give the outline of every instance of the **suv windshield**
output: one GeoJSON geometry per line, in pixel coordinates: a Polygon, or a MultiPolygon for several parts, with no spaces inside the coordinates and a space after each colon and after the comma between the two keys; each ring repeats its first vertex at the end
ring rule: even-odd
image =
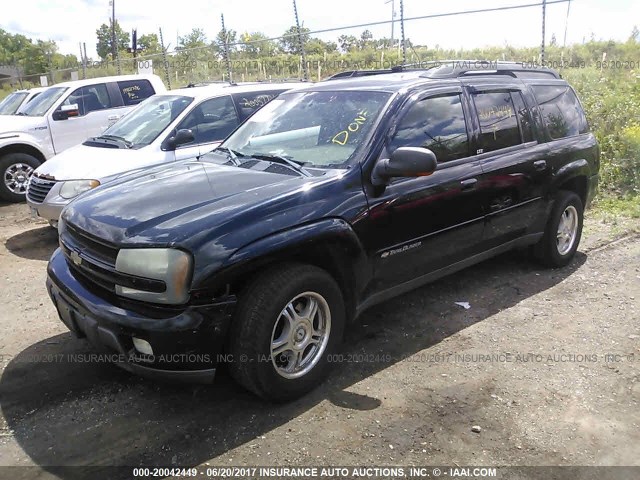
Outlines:
{"type": "Polygon", "coordinates": [[[62,96],[64,92],[68,90],[68,87],[53,87],[49,88],[27,104],[27,106],[22,109],[20,113],[29,116],[44,116],[54,103],[62,96]]]}
{"type": "Polygon", "coordinates": [[[24,99],[28,94],[28,92],[13,92],[6,97],[0,104],[0,115],[10,115],[15,113],[21,104],[24,99]]]}
{"type": "Polygon", "coordinates": [[[329,167],[333,168],[346,167],[353,159],[358,148],[367,137],[389,97],[389,93],[363,91],[321,92],[310,91],[285,93],[272,101],[253,115],[221,145],[241,156],[266,155],[279,156],[310,167],[329,167]]]}
{"type": "Polygon", "coordinates": [[[133,147],[140,147],[148,145],[156,139],[185,109],[193,101],[192,97],[173,95],[160,95],[151,97],[127,115],[106,130],[102,135],[121,138],[133,147]]]}

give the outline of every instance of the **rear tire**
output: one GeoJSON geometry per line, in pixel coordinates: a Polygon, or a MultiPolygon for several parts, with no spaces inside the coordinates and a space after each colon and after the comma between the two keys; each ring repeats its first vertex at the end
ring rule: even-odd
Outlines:
{"type": "Polygon", "coordinates": [[[0,182],[0,199],[13,203],[22,202],[26,200],[26,190],[29,178],[33,172],[41,163],[38,159],[31,155],[24,153],[10,153],[0,158],[0,171],[2,175],[0,182]]]}
{"type": "Polygon", "coordinates": [[[341,292],[335,280],[325,271],[315,266],[299,264],[289,264],[273,268],[258,275],[242,292],[234,317],[229,340],[229,349],[234,361],[228,365],[233,378],[245,388],[263,398],[272,401],[289,401],[303,395],[318,386],[329,372],[331,354],[337,350],[342,340],[345,322],[345,309],[341,292]]]}
{"type": "Polygon", "coordinates": [[[546,266],[555,268],[565,266],[570,263],[574,256],[580,242],[583,225],[583,214],[584,208],[580,198],[575,192],[560,190],[557,195],[545,229],[544,236],[534,248],[534,255],[546,266]]]}

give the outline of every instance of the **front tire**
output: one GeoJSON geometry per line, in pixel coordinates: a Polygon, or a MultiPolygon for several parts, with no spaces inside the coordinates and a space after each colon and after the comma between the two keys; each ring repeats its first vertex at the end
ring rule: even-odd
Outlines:
{"type": "Polygon", "coordinates": [[[581,237],[583,225],[583,216],[584,208],[580,197],[574,192],[560,190],[557,195],[543,237],[535,247],[534,251],[537,258],[546,266],[556,268],[565,266],[571,262],[577,250],[581,237]]]}
{"type": "Polygon", "coordinates": [[[29,178],[35,169],[40,165],[40,161],[31,155],[24,153],[10,153],[0,159],[0,171],[2,174],[2,179],[0,182],[0,199],[13,203],[22,202],[26,200],[26,191],[29,178]]]}
{"type": "Polygon", "coordinates": [[[273,268],[257,276],[242,292],[234,317],[229,342],[234,361],[228,366],[232,377],[241,385],[262,398],[273,401],[288,401],[303,395],[317,386],[327,376],[330,365],[330,355],[336,351],[342,340],[345,322],[345,309],[341,292],[336,282],[326,271],[311,265],[291,264],[273,268]]]}

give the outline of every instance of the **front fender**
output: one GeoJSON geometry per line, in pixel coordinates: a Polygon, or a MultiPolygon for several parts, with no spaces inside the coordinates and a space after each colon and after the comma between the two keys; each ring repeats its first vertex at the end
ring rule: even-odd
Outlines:
{"type": "Polygon", "coordinates": [[[297,226],[291,229],[272,234],[252,242],[238,249],[223,262],[218,270],[194,283],[195,289],[201,291],[217,289],[232,282],[237,278],[276,262],[297,261],[314,263],[341,277],[337,279],[344,286],[351,288],[355,297],[363,289],[372,273],[365,251],[358,237],[349,223],[340,218],[328,218],[297,226]]]}
{"type": "Polygon", "coordinates": [[[47,159],[51,158],[55,153],[52,147],[48,132],[47,130],[46,134],[47,136],[41,139],[29,133],[21,132],[5,132],[0,135],[0,150],[1,150],[7,147],[15,147],[21,145],[28,147],[30,149],[34,149],[41,153],[44,158],[47,159]]]}

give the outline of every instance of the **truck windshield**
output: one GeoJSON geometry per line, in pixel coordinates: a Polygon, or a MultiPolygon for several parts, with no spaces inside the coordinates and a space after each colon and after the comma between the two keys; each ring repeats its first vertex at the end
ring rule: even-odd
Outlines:
{"type": "Polygon", "coordinates": [[[53,105],[68,89],[68,87],[51,87],[39,95],[25,106],[20,113],[29,116],[44,116],[53,105]]]}
{"type": "Polygon", "coordinates": [[[178,117],[193,100],[193,98],[179,95],[156,95],[146,100],[128,114],[108,128],[103,134],[123,139],[133,147],[142,147],[151,143],[178,117]]]}
{"type": "Polygon", "coordinates": [[[6,97],[0,104],[0,115],[11,115],[15,113],[22,103],[28,94],[27,92],[13,92],[6,97]]]}
{"type": "Polygon", "coordinates": [[[381,92],[361,91],[310,91],[308,92],[294,92],[282,94],[253,115],[226,140],[222,146],[243,156],[264,155],[279,156],[310,167],[345,168],[356,158],[359,147],[363,145],[391,94],[381,92]]]}

